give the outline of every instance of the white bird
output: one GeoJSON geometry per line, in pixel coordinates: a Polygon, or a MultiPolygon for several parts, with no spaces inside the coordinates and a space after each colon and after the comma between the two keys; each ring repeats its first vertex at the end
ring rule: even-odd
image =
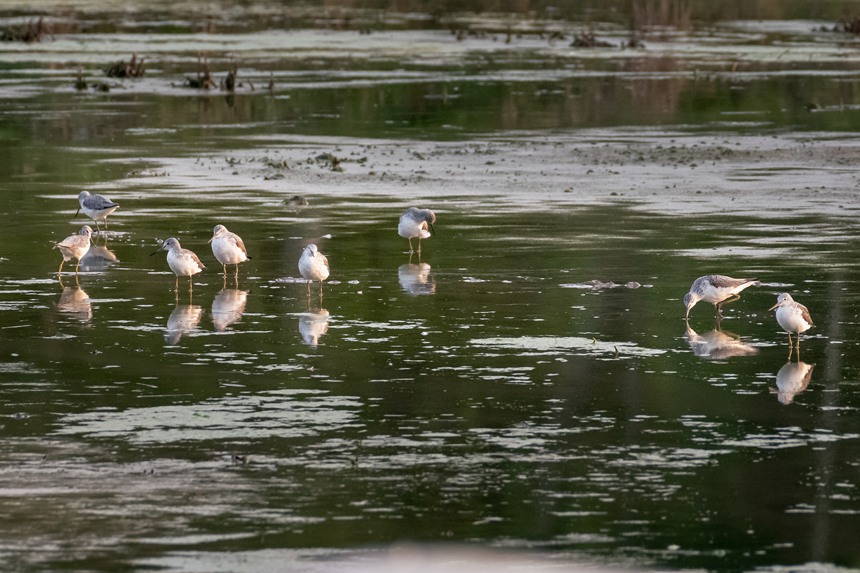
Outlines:
{"type": "Polygon", "coordinates": [[[433,226],[436,220],[435,213],[428,209],[421,209],[414,207],[410,207],[400,216],[398,227],[398,234],[402,237],[409,239],[410,254],[414,252],[411,241],[412,238],[418,238],[418,252],[420,255],[421,249],[421,239],[430,237],[435,231],[433,226]]]}
{"type": "Polygon", "coordinates": [[[209,240],[214,257],[222,264],[226,280],[226,265],[230,264],[236,265],[235,276],[238,277],[238,268],[239,264],[250,259],[243,241],[238,235],[227,230],[226,226],[218,224],[213,228],[213,237],[209,240]]]}
{"type": "Polygon", "coordinates": [[[302,276],[307,282],[308,296],[310,296],[310,282],[315,281],[320,281],[320,292],[322,295],[322,282],[327,279],[330,273],[329,263],[325,255],[320,252],[315,244],[310,244],[305,247],[299,261],[298,266],[300,272],[302,276]]]}
{"type": "Polygon", "coordinates": [[[698,278],[692,283],[690,290],[684,297],[683,301],[686,309],[686,318],[689,318],[690,311],[700,300],[714,304],[716,311],[717,319],[721,316],[721,306],[729,302],[734,302],[740,298],[739,293],[751,286],[757,286],[761,284],[755,279],[737,279],[722,275],[707,275],[698,278]]]}
{"type": "Polygon", "coordinates": [[[76,259],[75,273],[77,274],[81,259],[83,258],[90,249],[91,243],[92,230],[90,226],[86,225],[81,228],[78,234],[69,236],[58,243],[54,244],[53,248],[59,249],[63,257],[58,270],[58,274],[61,274],[64,263],[72,259],[76,259]]]}
{"type": "Polygon", "coordinates": [[[79,207],[75,215],[76,216],[82,211],[96,223],[98,233],[100,230],[98,224],[99,221],[103,221],[107,230],[106,218],[118,208],[118,204],[103,196],[98,194],[91,194],[87,191],[83,191],[78,195],[79,207]]]}
{"type": "Polygon", "coordinates": [[[776,319],[779,324],[788,334],[790,347],[792,343],[791,338],[791,333],[796,333],[797,337],[797,345],[799,350],[799,344],[800,334],[805,331],[814,326],[808,310],[805,306],[793,300],[790,294],[786,293],[782,293],[778,295],[776,304],[769,309],[769,311],[776,309],[776,319]]]}
{"type": "Polygon", "coordinates": [[[200,273],[205,267],[196,254],[191,250],[181,248],[179,241],[175,238],[169,238],[162,243],[160,248],[150,254],[150,257],[163,250],[167,251],[167,263],[176,276],[176,287],[178,290],[178,284],[179,276],[189,276],[189,289],[193,288],[193,281],[191,277],[195,274],[200,273]]]}

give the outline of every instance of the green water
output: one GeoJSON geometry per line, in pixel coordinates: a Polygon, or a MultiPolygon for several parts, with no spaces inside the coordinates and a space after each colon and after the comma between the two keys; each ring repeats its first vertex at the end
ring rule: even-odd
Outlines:
{"type": "Polygon", "coordinates": [[[401,37],[310,30],[289,49],[232,32],[219,52],[209,36],[99,32],[86,37],[60,35],[36,47],[0,44],[0,188],[6,235],[0,255],[0,559],[5,569],[115,571],[398,570],[385,556],[407,543],[445,563],[445,550],[488,549],[475,568],[501,554],[514,566],[572,570],[579,566],[733,571],[860,568],[858,470],[858,344],[855,57],[840,41],[816,38],[805,23],[758,41],[755,56],[734,72],[712,52],[714,42],[738,55],[751,49],[740,31],[691,35],[637,54],[575,52],[530,38],[512,49],[474,38],[466,48],[445,31],[412,31],[401,37]],[[59,253],[50,246],[88,221],[73,215],[82,189],[105,194],[122,205],[96,240],[101,255],[58,277],[59,253]],[[700,302],[686,328],[681,300],[695,277],[714,272],[757,277],[763,284],[728,307],[716,333],[712,306],[700,302]],[[242,68],[255,85],[232,95],[182,88],[202,44],[220,73],[242,45],[242,68]],[[109,93],[72,89],[73,63],[84,62],[88,77],[133,48],[151,59],[145,79],[116,81],[109,93]],[[789,360],[786,336],[767,309],[786,291],[809,307],[816,325],[789,360]],[[238,280],[222,276],[207,242],[218,222],[242,236],[253,259],[240,267],[238,280]],[[412,258],[395,229],[400,212],[413,203],[437,211],[436,234],[412,258]],[[208,267],[177,290],[158,242],[174,235],[208,267]],[[296,264],[306,243],[315,242],[331,262],[331,280],[308,298],[296,264]],[[418,50],[390,53],[405,40],[415,46],[439,46],[445,57],[418,50]],[[311,54],[335,45],[355,58],[311,54]],[[295,194],[308,198],[306,208],[288,203],[295,194]]]}

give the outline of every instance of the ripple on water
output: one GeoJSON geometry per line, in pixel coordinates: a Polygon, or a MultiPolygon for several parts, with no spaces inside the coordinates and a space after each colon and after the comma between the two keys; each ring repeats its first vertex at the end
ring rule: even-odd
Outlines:
{"type": "Polygon", "coordinates": [[[584,355],[613,356],[620,359],[635,357],[648,357],[662,355],[667,350],[647,348],[628,342],[600,341],[594,338],[573,337],[533,336],[522,336],[520,337],[506,337],[479,339],[473,339],[469,341],[472,345],[485,347],[547,353],[569,352],[574,351],[584,355]]]}
{"type": "Polygon", "coordinates": [[[155,443],[166,444],[175,442],[248,439],[306,436],[353,426],[360,423],[358,415],[361,404],[357,398],[330,395],[326,392],[310,390],[283,390],[250,395],[241,395],[208,400],[200,403],[129,409],[120,411],[92,411],[67,415],[60,420],[59,435],[81,435],[101,437],[123,438],[136,443],[155,443]]]}

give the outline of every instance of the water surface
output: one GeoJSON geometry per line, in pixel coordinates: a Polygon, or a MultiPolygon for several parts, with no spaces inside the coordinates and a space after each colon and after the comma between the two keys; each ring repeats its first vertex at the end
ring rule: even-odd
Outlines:
{"type": "Polygon", "coordinates": [[[858,568],[858,343],[856,155],[853,50],[811,32],[813,22],[757,24],[746,21],[676,36],[638,51],[576,51],[530,35],[507,46],[501,38],[453,39],[448,31],[224,31],[212,35],[116,31],[64,34],[35,46],[0,45],[0,171],[8,238],[0,256],[0,329],[2,558],[8,569],[220,571],[402,569],[405,562],[494,564],[501,557],[513,567],[750,570],[858,568]],[[104,193],[121,204],[78,274],[55,275],[60,256],[50,246],[87,222],[73,216],[80,189],[104,193]],[[718,326],[708,304],[697,305],[685,326],[681,299],[695,277],[712,272],[755,277],[764,283],[727,308],[718,326]],[[144,53],[153,66],[143,80],[113,80],[110,92],[73,90],[74,66],[96,78],[102,65],[130,52],[144,53]],[[203,49],[222,76],[225,62],[236,58],[256,89],[202,92],[181,86],[203,49]],[[783,290],[808,306],[816,324],[789,359],[787,341],[768,309],[783,290]],[[396,231],[397,215],[412,203],[437,211],[437,234],[413,257],[396,231]],[[218,222],[242,235],[253,259],[223,278],[206,242],[218,222]],[[170,235],[198,253],[208,269],[177,290],[163,255],[147,256],[170,235]],[[309,297],[298,275],[297,258],[306,243],[315,241],[331,262],[332,279],[309,297]]]}

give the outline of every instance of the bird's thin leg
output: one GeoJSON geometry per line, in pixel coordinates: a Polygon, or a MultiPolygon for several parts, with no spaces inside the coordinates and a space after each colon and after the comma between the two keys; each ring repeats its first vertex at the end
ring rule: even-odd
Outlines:
{"type": "Polygon", "coordinates": [[[323,296],[323,282],[324,281],[320,280],[320,285],[319,294],[321,300],[323,296]]]}
{"type": "Polygon", "coordinates": [[[409,244],[409,251],[411,255],[414,252],[411,241],[411,237],[408,238],[409,244]]]}
{"type": "Polygon", "coordinates": [[[420,257],[421,249],[421,239],[419,236],[418,241],[418,247],[417,251],[420,257]]]}
{"type": "Polygon", "coordinates": [[[226,268],[226,264],[222,264],[223,273],[226,278],[227,271],[226,268]]]}
{"type": "Polygon", "coordinates": [[[235,266],[235,277],[238,281],[238,274],[239,266],[238,262],[235,266]]]}
{"type": "Polygon", "coordinates": [[[177,292],[178,294],[178,275],[176,275],[175,285],[175,289],[177,292]]]}
{"type": "Polygon", "coordinates": [[[310,297],[310,286],[311,282],[309,279],[306,283],[307,289],[307,295],[309,299],[310,297]]]}
{"type": "Polygon", "coordinates": [[[77,276],[79,269],[80,260],[77,260],[75,269],[75,273],[77,276]]]}
{"type": "Polygon", "coordinates": [[[65,261],[65,259],[63,259],[60,264],[58,271],[58,275],[60,275],[62,271],[63,266],[65,261]]]}
{"type": "Polygon", "coordinates": [[[192,292],[193,290],[193,279],[192,275],[189,275],[189,292],[192,292]]]}

